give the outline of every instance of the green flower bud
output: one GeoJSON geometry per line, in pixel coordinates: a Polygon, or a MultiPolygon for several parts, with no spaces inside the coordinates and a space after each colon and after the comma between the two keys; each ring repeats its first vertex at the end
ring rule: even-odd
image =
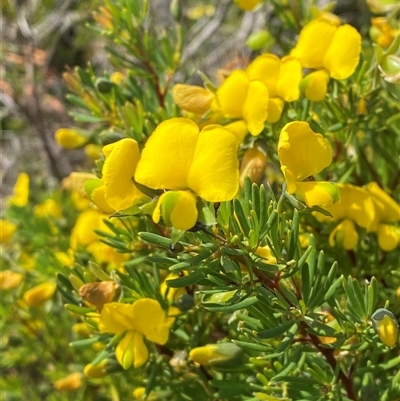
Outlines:
{"type": "Polygon", "coordinates": [[[211,344],[204,346],[195,348],[190,351],[189,355],[192,360],[197,363],[204,366],[222,367],[226,367],[230,366],[235,365],[242,362],[244,354],[244,350],[239,347],[233,343],[228,343],[211,344]]]}
{"type": "Polygon", "coordinates": [[[95,84],[96,88],[99,92],[103,94],[107,94],[111,92],[113,85],[113,83],[107,78],[100,78],[96,80],[95,84]]]}
{"type": "Polygon", "coordinates": [[[393,313],[388,310],[384,308],[378,308],[374,313],[371,318],[374,329],[380,339],[386,346],[391,347],[395,346],[397,342],[398,336],[398,322],[396,318],[393,313]]]}
{"type": "Polygon", "coordinates": [[[246,44],[250,49],[254,51],[263,49],[266,50],[270,49],[273,45],[274,44],[274,40],[270,34],[267,30],[261,30],[259,31],[254,33],[250,35],[246,42],[246,44]]]}

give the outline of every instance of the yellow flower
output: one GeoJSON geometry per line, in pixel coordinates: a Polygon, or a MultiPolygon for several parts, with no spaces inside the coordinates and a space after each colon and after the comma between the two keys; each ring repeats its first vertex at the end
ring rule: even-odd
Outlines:
{"type": "MultiPolygon", "coordinates": [[[[129,254],[119,252],[114,248],[98,240],[93,242],[88,245],[87,251],[91,253],[98,264],[109,264],[108,269],[114,268],[121,271],[122,263],[127,261],[129,258],[129,254]]],[[[105,225],[103,231],[107,232],[110,230],[105,225]]]]}
{"type": "Polygon", "coordinates": [[[52,298],[56,290],[56,283],[46,282],[32,288],[24,293],[23,298],[26,303],[30,306],[36,307],[40,306],[48,300],[52,298]]]}
{"type": "Polygon", "coordinates": [[[0,289],[2,290],[6,290],[11,289],[16,287],[20,284],[24,277],[24,275],[23,274],[14,272],[10,270],[0,271],[0,289]]]}
{"type": "Polygon", "coordinates": [[[219,343],[217,344],[212,344],[199,347],[195,348],[190,351],[189,356],[193,361],[201,365],[205,366],[209,366],[232,365],[233,363],[237,363],[242,359],[243,355],[243,350],[233,343],[219,343]]]}
{"type": "Polygon", "coordinates": [[[122,210],[131,206],[137,201],[146,198],[137,188],[132,181],[140,156],[138,144],[134,139],[126,138],[103,147],[103,152],[106,157],[102,172],[102,178],[104,185],[104,199],[110,208],[117,210],[122,210]]]}
{"type": "Polygon", "coordinates": [[[89,144],[85,146],[84,151],[85,155],[90,159],[94,161],[100,158],[101,154],[101,147],[98,145],[93,144],[89,144]]]}
{"type": "MultiPolygon", "coordinates": [[[[173,303],[177,301],[182,295],[186,294],[186,288],[176,288],[168,287],[166,283],[167,280],[171,280],[179,278],[179,275],[170,272],[160,286],[160,293],[166,298],[169,303],[173,303]]],[[[181,313],[180,309],[174,306],[170,306],[168,310],[168,316],[175,316],[181,313]]]]}
{"type": "Polygon", "coordinates": [[[238,190],[239,173],[236,152],[237,147],[235,136],[229,131],[218,125],[212,125],[205,127],[200,133],[198,126],[190,120],[183,118],[173,118],[160,124],[147,141],[136,169],[135,178],[136,182],[153,189],[171,190],[160,197],[153,215],[156,220],[163,216],[167,221],[183,230],[192,228],[198,217],[196,206],[196,195],[209,202],[218,202],[231,200],[236,194],[238,190]]]}
{"type": "Polygon", "coordinates": [[[93,242],[98,240],[98,237],[94,230],[103,228],[106,225],[102,222],[103,218],[103,215],[95,210],[87,210],[79,215],[71,234],[70,245],[73,250],[76,250],[79,245],[87,245],[93,242]]]}
{"type": "Polygon", "coordinates": [[[338,27],[324,19],[312,20],[302,30],[297,44],[290,54],[299,59],[303,67],[315,69],[326,69],[332,78],[337,79],[345,79],[353,74],[358,64],[361,50],[361,36],[356,29],[347,24],[339,26],[338,27]]]}
{"type": "Polygon", "coordinates": [[[283,110],[284,102],[292,102],[298,100],[300,93],[299,86],[302,76],[302,67],[299,60],[291,56],[287,56],[280,59],[274,54],[267,53],[257,57],[247,68],[246,71],[250,80],[257,80],[263,82],[267,88],[269,93],[268,116],[267,121],[272,123],[277,122],[280,118],[283,110]]]}
{"type": "Polygon", "coordinates": [[[311,130],[307,122],[296,121],[286,124],[283,128],[280,135],[278,145],[278,152],[281,164],[281,169],[285,177],[287,185],[287,192],[290,194],[295,194],[310,207],[317,205],[324,207],[333,205],[339,199],[339,192],[336,185],[326,182],[303,181],[324,169],[331,164],[332,158],[332,151],[327,139],[311,130]]]}
{"type": "Polygon", "coordinates": [[[327,91],[330,78],[329,74],[326,70],[322,69],[310,73],[301,81],[300,85],[300,89],[303,95],[308,99],[315,102],[321,101],[325,98],[327,91]]]}
{"type": "Polygon", "coordinates": [[[10,203],[16,206],[23,207],[27,205],[29,197],[29,176],[25,173],[20,173],[17,178],[16,184],[15,184],[13,188],[13,192],[12,196],[9,200],[10,203]]]}
{"type": "Polygon", "coordinates": [[[82,387],[83,383],[82,378],[82,374],[77,372],[76,372],[58,380],[54,383],[54,388],[58,391],[72,391],[82,387]]]}
{"type": "Polygon", "coordinates": [[[17,226],[8,220],[0,219],[0,243],[4,243],[10,241],[13,236],[17,228],[17,226]]]}
{"type": "Polygon", "coordinates": [[[378,308],[371,317],[372,322],[374,328],[380,339],[386,346],[391,347],[395,346],[397,344],[398,336],[398,323],[396,318],[393,313],[388,310],[383,308],[378,308]]]}
{"type": "Polygon", "coordinates": [[[390,22],[384,17],[378,17],[370,19],[372,25],[370,29],[370,35],[373,41],[380,46],[385,48],[389,46],[393,41],[395,37],[396,33],[392,28],[390,22]]]}
{"type": "Polygon", "coordinates": [[[255,254],[259,256],[265,260],[267,264],[276,264],[277,262],[276,258],[273,255],[269,246],[265,245],[267,246],[259,246],[256,251],[255,254]]]}
{"type": "Polygon", "coordinates": [[[209,111],[211,107],[212,102],[214,98],[214,94],[208,90],[202,87],[193,85],[181,84],[176,84],[173,88],[173,94],[174,102],[182,109],[188,112],[193,113],[197,115],[202,115],[209,111]]]}
{"type": "Polygon", "coordinates": [[[235,70],[229,75],[217,90],[216,94],[216,98],[213,103],[212,108],[226,118],[233,119],[241,119],[245,120],[249,131],[252,135],[257,135],[263,130],[265,121],[267,120],[269,99],[268,89],[264,83],[258,80],[251,80],[247,73],[241,70],[235,70]]]}
{"type": "Polygon", "coordinates": [[[94,378],[92,379],[104,377],[107,374],[105,368],[107,363],[107,359],[103,359],[102,361],[95,365],[89,364],[85,366],[84,371],[84,375],[89,378],[94,378]]]}
{"type": "Polygon", "coordinates": [[[150,341],[163,345],[167,342],[169,334],[169,330],[174,320],[173,318],[168,318],[158,302],[152,299],[144,298],[136,301],[132,304],[110,303],[105,304],[101,312],[99,324],[99,328],[100,332],[119,334],[126,332],[124,336],[117,346],[115,352],[117,360],[124,369],[128,369],[132,364],[135,368],[143,365],[148,360],[148,351],[144,341],[144,337],[150,341]]]}
{"type": "Polygon", "coordinates": [[[66,149],[74,149],[82,146],[87,143],[88,139],[77,129],[73,129],[61,128],[56,131],[55,135],[55,139],[58,144],[62,147],[66,149]]]}
{"type": "Polygon", "coordinates": [[[238,7],[246,11],[251,11],[263,0],[234,0],[238,7]]]}
{"type": "Polygon", "coordinates": [[[39,217],[53,217],[58,219],[62,217],[62,211],[60,205],[53,199],[46,199],[43,203],[36,206],[35,206],[34,210],[34,214],[39,217]]]}

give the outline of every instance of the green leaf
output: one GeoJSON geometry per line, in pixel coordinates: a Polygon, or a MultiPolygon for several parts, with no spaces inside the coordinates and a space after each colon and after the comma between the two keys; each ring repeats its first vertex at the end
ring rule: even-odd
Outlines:
{"type": "Polygon", "coordinates": [[[275,338],[287,332],[293,325],[297,324],[297,320],[290,320],[282,323],[278,326],[264,331],[258,332],[258,337],[262,339],[266,339],[275,338]]]}
{"type": "Polygon", "coordinates": [[[247,308],[249,306],[254,304],[258,302],[258,301],[257,297],[253,296],[254,297],[248,297],[241,301],[237,303],[228,305],[221,305],[215,304],[217,305],[213,306],[209,304],[202,304],[203,307],[212,312],[232,313],[238,310],[247,308]]]}

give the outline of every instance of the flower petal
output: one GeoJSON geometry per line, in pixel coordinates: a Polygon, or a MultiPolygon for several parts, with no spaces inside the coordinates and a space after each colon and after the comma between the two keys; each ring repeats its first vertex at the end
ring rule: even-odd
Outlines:
{"type": "Polygon", "coordinates": [[[332,247],[337,243],[347,250],[352,250],[357,246],[358,240],[358,234],[353,221],[349,219],[346,219],[338,225],[331,233],[329,237],[329,245],[332,247]]]}
{"type": "Polygon", "coordinates": [[[141,366],[148,361],[149,354],[148,350],[144,342],[144,337],[142,333],[135,331],[134,334],[134,357],[133,359],[134,367],[137,368],[141,366]]]}
{"type": "Polygon", "coordinates": [[[274,97],[276,98],[269,98],[268,107],[268,114],[267,121],[271,123],[274,123],[280,120],[283,110],[285,104],[283,100],[278,97],[274,97]]]}
{"type": "Polygon", "coordinates": [[[135,180],[139,183],[153,189],[164,189],[179,190],[188,188],[187,179],[190,166],[192,162],[199,132],[198,126],[191,120],[184,118],[173,118],[160,123],[148,140],[142,152],[141,158],[138,164],[135,175],[135,180]]]}
{"type": "Polygon", "coordinates": [[[191,191],[169,191],[161,195],[153,212],[153,218],[154,222],[158,223],[162,215],[164,224],[165,226],[172,226],[181,230],[188,230],[194,226],[197,220],[198,214],[196,206],[196,198],[191,191]]]}
{"type": "Polygon", "coordinates": [[[296,181],[301,181],[308,177],[318,173],[330,164],[332,160],[332,151],[328,140],[321,135],[312,131],[307,122],[296,121],[286,124],[283,128],[281,132],[278,144],[278,153],[282,167],[284,166],[296,177],[296,181]]]}
{"type": "Polygon", "coordinates": [[[387,252],[394,250],[398,245],[399,243],[399,238],[396,227],[391,225],[385,224],[379,224],[378,229],[378,239],[379,247],[383,250],[387,252]]]}
{"type": "Polygon", "coordinates": [[[319,69],[323,68],[325,55],[335,34],[336,28],[334,25],[327,21],[323,20],[313,20],[304,27],[301,32],[296,47],[291,51],[290,55],[299,59],[303,67],[319,69]]]}
{"type": "Polygon", "coordinates": [[[323,63],[323,67],[329,71],[332,78],[337,79],[345,79],[351,76],[354,72],[359,62],[361,50],[361,36],[355,28],[347,24],[338,27],[336,30],[327,52],[324,57],[323,63]]]}
{"type": "Polygon", "coordinates": [[[308,207],[316,206],[327,207],[332,206],[340,197],[340,193],[338,187],[334,184],[327,182],[296,182],[296,189],[295,193],[299,198],[305,202],[308,207]]]}
{"type": "Polygon", "coordinates": [[[214,94],[203,87],[192,85],[180,84],[176,84],[173,88],[173,94],[174,102],[182,109],[189,112],[196,114],[201,115],[207,112],[211,107],[212,100],[214,99],[214,94]]]}
{"type": "Polygon", "coordinates": [[[259,81],[251,81],[249,86],[245,103],[243,109],[243,116],[246,121],[248,125],[248,129],[253,136],[258,135],[264,128],[264,124],[267,119],[268,113],[268,100],[269,96],[267,87],[263,83],[259,81]]]}
{"type": "Polygon", "coordinates": [[[172,318],[168,318],[165,311],[161,307],[159,303],[155,300],[147,298],[137,300],[133,305],[134,313],[134,321],[135,329],[142,334],[149,340],[162,345],[168,341],[170,327],[175,320],[172,318]]]}
{"type": "Polygon", "coordinates": [[[300,96],[300,92],[299,85],[302,78],[302,67],[300,61],[294,57],[290,56],[286,56],[281,59],[280,64],[279,78],[277,82],[276,87],[277,95],[286,101],[286,102],[290,102],[298,100],[300,96]]]}
{"type": "Polygon", "coordinates": [[[197,195],[207,201],[212,202],[218,202],[231,200],[236,195],[239,185],[239,172],[238,167],[236,138],[231,132],[220,126],[214,125],[210,125],[203,129],[199,136],[188,178],[188,186],[197,195]]]}
{"type": "MultiPolygon", "coordinates": [[[[263,82],[267,87],[269,94],[269,96],[273,97],[278,96],[277,91],[277,85],[280,73],[281,62],[279,58],[275,55],[270,53],[266,53],[255,58],[249,65],[246,70],[247,75],[251,81],[256,80],[263,82]]],[[[301,64],[297,61],[299,64],[301,69],[301,64]]]]}
{"type": "Polygon", "coordinates": [[[310,73],[301,81],[300,87],[304,93],[307,99],[316,102],[322,101],[325,97],[328,89],[328,85],[330,78],[329,74],[326,70],[322,69],[310,73]]]}
{"type": "Polygon", "coordinates": [[[239,146],[243,141],[248,132],[247,123],[243,120],[238,120],[223,126],[226,130],[227,129],[235,135],[237,144],[239,146]]]}
{"type": "Polygon", "coordinates": [[[9,201],[12,204],[19,207],[23,207],[27,205],[29,197],[29,182],[30,180],[28,174],[24,173],[20,173],[17,178],[16,182],[13,188],[13,192],[12,196],[9,201]]]}
{"type": "Polygon", "coordinates": [[[244,71],[238,70],[234,70],[218,89],[216,93],[217,97],[217,102],[222,114],[227,118],[243,118],[243,108],[249,87],[249,79],[244,71]]]}
{"type": "Polygon", "coordinates": [[[103,152],[106,156],[106,160],[103,167],[102,173],[102,177],[105,187],[105,199],[109,206],[116,210],[122,210],[131,206],[137,198],[143,197],[143,195],[135,186],[132,180],[135,172],[136,166],[140,157],[138,145],[136,141],[130,138],[126,138],[104,147],[103,152]]]}
{"type": "Polygon", "coordinates": [[[118,362],[125,370],[130,368],[133,362],[134,356],[134,340],[135,332],[132,330],[128,331],[121,341],[118,344],[115,351],[115,355],[118,362]]]}
{"type": "Polygon", "coordinates": [[[114,302],[104,304],[101,312],[99,324],[99,332],[105,332],[119,334],[123,332],[128,330],[132,330],[135,328],[134,321],[134,309],[132,304],[125,304],[114,302]]]}

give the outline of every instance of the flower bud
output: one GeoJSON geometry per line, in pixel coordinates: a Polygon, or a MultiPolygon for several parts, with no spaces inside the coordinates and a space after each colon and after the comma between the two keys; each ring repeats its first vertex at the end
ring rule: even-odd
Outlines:
{"type": "Polygon", "coordinates": [[[58,391],[71,391],[75,390],[79,388],[83,385],[81,373],[76,372],[58,380],[54,383],[54,388],[58,391]]]}
{"type": "Polygon", "coordinates": [[[392,54],[391,54],[384,57],[378,67],[384,80],[390,83],[400,84],[400,57],[392,54]]]}
{"type": "Polygon", "coordinates": [[[24,277],[23,274],[14,272],[10,270],[7,270],[0,272],[0,288],[1,290],[5,290],[12,289],[16,287],[20,284],[24,277]]]}
{"type": "Polygon", "coordinates": [[[251,181],[256,183],[260,183],[264,175],[267,164],[267,157],[266,153],[261,146],[254,145],[256,146],[247,150],[244,155],[241,162],[240,169],[240,186],[243,188],[245,177],[250,177],[251,181]]]}
{"type": "Polygon", "coordinates": [[[308,99],[312,101],[316,102],[324,100],[327,92],[328,84],[330,78],[329,73],[325,70],[318,70],[308,74],[308,75],[301,80],[300,85],[300,90],[303,95],[308,99]]]}
{"type": "Polygon", "coordinates": [[[73,149],[78,148],[85,144],[88,140],[79,130],[75,129],[71,129],[61,128],[56,131],[55,135],[55,139],[58,144],[62,147],[66,149],[73,149]]]}
{"type": "Polygon", "coordinates": [[[259,31],[254,33],[250,35],[246,42],[246,44],[250,49],[254,51],[263,49],[266,51],[270,48],[271,48],[274,43],[274,39],[273,38],[267,30],[261,30],[259,31]]]}
{"type": "Polygon", "coordinates": [[[110,93],[113,87],[113,84],[109,79],[105,78],[98,78],[95,83],[96,88],[99,92],[103,94],[107,94],[110,93]]]}
{"type": "Polygon", "coordinates": [[[16,225],[6,220],[2,219],[0,219],[0,243],[4,243],[9,241],[12,237],[17,227],[16,225]]]}
{"type": "Polygon", "coordinates": [[[56,284],[51,282],[46,282],[36,286],[25,292],[23,298],[26,303],[30,306],[36,307],[40,306],[48,300],[52,298],[56,290],[56,284]]]}
{"type": "Polygon", "coordinates": [[[79,294],[83,299],[86,303],[93,307],[102,308],[104,304],[108,303],[112,301],[115,295],[116,290],[119,286],[113,281],[102,281],[104,282],[89,283],[85,284],[79,288],[79,294]]]}
{"type": "Polygon", "coordinates": [[[242,362],[244,351],[239,347],[233,343],[224,343],[212,344],[200,347],[195,348],[190,351],[189,355],[192,360],[197,363],[204,366],[211,366],[216,367],[221,366],[232,366],[232,364],[236,364],[242,362]]]}
{"type": "Polygon", "coordinates": [[[109,130],[105,130],[100,133],[99,136],[101,142],[104,146],[118,141],[126,137],[122,134],[121,133],[109,130]]]}
{"type": "Polygon", "coordinates": [[[371,318],[374,329],[380,339],[386,346],[391,347],[395,346],[397,342],[398,336],[398,322],[396,318],[393,313],[388,310],[384,308],[378,308],[374,313],[371,318]]]}
{"type": "Polygon", "coordinates": [[[84,371],[84,375],[89,378],[94,378],[92,379],[104,377],[107,373],[105,369],[105,367],[107,363],[107,359],[103,359],[102,361],[95,365],[89,364],[85,366],[84,371]]]}

